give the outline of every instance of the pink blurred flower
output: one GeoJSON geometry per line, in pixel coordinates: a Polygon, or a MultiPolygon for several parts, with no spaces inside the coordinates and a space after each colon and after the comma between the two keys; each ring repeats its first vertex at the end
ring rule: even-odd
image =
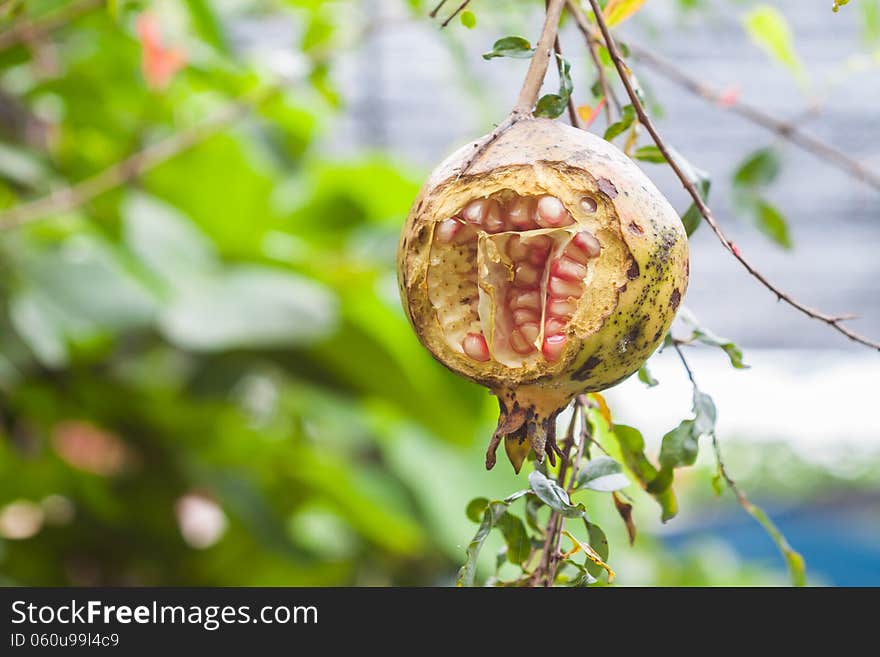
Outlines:
{"type": "Polygon", "coordinates": [[[161,90],[166,88],[174,76],[185,64],[186,59],[183,50],[178,48],[170,48],[163,45],[158,21],[155,15],[149,11],[145,11],[138,16],[136,22],[136,31],[143,49],[142,69],[146,82],[151,89],[161,90]]]}

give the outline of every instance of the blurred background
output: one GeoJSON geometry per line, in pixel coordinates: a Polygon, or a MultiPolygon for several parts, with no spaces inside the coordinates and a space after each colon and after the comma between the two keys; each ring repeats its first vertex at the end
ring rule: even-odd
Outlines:
{"type": "MultiPolygon", "coordinates": [[[[394,257],[400,225],[425,175],[450,149],[491,129],[511,107],[527,62],[480,57],[509,33],[537,39],[543,3],[473,1],[466,17],[439,28],[458,1],[430,20],[431,3],[397,0],[326,2],[302,0],[1,0],[0,5],[0,585],[450,585],[476,527],[463,512],[472,497],[500,498],[527,485],[503,463],[487,474],[482,457],[498,408],[486,391],[450,375],[420,347],[400,310],[394,257]],[[9,210],[39,197],[49,202],[9,210]]],[[[691,285],[684,304],[707,327],[742,346],[750,369],[734,370],[722,351],[705,347],[687,350],[698,380],[719,406],[719,434],[731,471],[805,556],[810,584],[880,585],[880,362],[877,355],[780,304],[741,269],[703,226],[692,237],[691,285]]],[[[772,279],[812,306],[860,315],[853,328],[880,337],[880,207],[878,190],[716,105],[693,95],[632,60],[663,134],[691,163],[712,175],[711,205],[738,245],[772,279]],[[758,151],[772,153],[758,181],[736,174],[758,151]],[[753,196],[774,212],[754,212],[753,196]]],[[[876,172],[880,169],[880,11],[877,0],[857,0],[833,14],[828,1],[651,0],[618,30],[622,40],[649,49],[722,92],[726,104],[748,101],[824,140],[876,172]]],[[[651,499],[631,486],[639,537],[632,548],[607,493],[582,498],[610,538],[610,561],[623,585],[786,584],[785,565],[772,542],[728,493],[715,497],[708,444],[696,466],[677,475],[681,514],[664,526],[651,499]]],[[[650,389],[633,377],[606,394],[615,419],[641,428],[654,454],[660,437],[690,413],[691,387],[674,354],[661,353],[649,361],[659,385],[650,389]]],[[[575,25],[566,22],[560,43],[572,66],[575,104],[595,107],[595,72],[575,25]]],[[[682,213],[689,204],[680,186],[663,165],[640,163],[682,213]]]]}

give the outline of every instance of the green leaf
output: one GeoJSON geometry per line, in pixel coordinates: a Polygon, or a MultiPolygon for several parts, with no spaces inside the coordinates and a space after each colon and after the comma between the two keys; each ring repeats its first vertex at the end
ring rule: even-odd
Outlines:
{"type": "Polygon", "coordinates": [[[498,517],[497,524],[507,545],[507,558],[510,563],[515,564],[521,564],[526,561],[531,553],[531,543],[522,520],[518,517],[509,512],[498,517]]]}
{"type": "Polygon", "coordinates": [[[786,249],[791,249],[793,245],[790,236],[787,223],[785,218],[777,208],[766,200],[760,199],[756,203],[756,214],[755,218],[760,231],[778,245],[786,249]]]}
{"type": "Polygon", "coordinates": [[[227,37],[223,26],[215,11],[206,0],[185,0],[193,26],[202,39],[224,53],[229,53],[229,46],[227,37]]]}
{"type": "Polygon", "coordinates": [[[331,292],[316,282],[286,271],[258,266],[239,266],[216,275],[193,281],[178,292],[160,314],[160,328],[169,340],[184,348],[202,351],[211,351],[245,347],[275,347],[285,345],[310,344],[330,334],[337,325],[337,301],[331,292]]]}
{"type": "Polygon", "coordinates": [[[475,14],[472,11],[466,10],[461,13],[460,17],[460,21],[462,25],[469,29],[475,28],[477,23],[475,14]]]}
{"type": "Polygon", "coordinates": [[[567,492],[554,481],[536,469],[528,477],[531,488],[540,500],[552,509],[567,518],[584,517],[585,510],[582,504],[576,506],[572,505],[567,492]]]}
{"type": "Polygon", "coordinates": [[[706,328],[699,325],[695,317],[691,313],[684,311],[679,314],[680,319],[691,328],[691,334],[686,341],[689,342],[695,341],[710,346],[719,347],[725,352],[729,359],[732,366],[737,369],[749,369],[748,365],[744,363],[743,357],[743,353],[740,347],[728,339],[717,336],[713,332],[706,328]]]}
{"type": "MultiPolygon", "coordinates": [[[[603,530],[597,525],[584,518],[584,523],[587,530],[589,544],[596,552],[602,561],[607,561],[609,556],[609,544],[606,536],[603,530]]],[[[604,569],[596,563],[588,560],[584,566],[591,576],[598,578],[604,569]]]]}
{"type": "Polygon", "coordinates": [[[495,42],[491,51],[482,55],[484,59],[488,60],[498,57],[525,58],[531,57],[533,49],[529,41],[523,37],[515,36],[508,36],[500,39],[495,42]]]}
{"type": "Polygon", "coordinates": [[[709,435],[714,433],[717,419],[717,411],[713,400],[709,395],[695,388],[693,395],[693,410],[695,414],[695,430],[701,435],[709,435]]]}
{"type": "Polygon", "coordinates": [[[570,72],[570,63],[564,58],[558,55],[557,58],[560,80],[560,90],[558,94],[548,94],[543,96],[539,99],[533,112],[535,116],[550,118],[556,118],[562,114],[566,109],[573,87],[570,72]]]}
{"type": "Polygon", "coordinates": [[[693,465],[698,454],[700,432],[696,430],[695,421],[691,419],[682,421],[676,428],[663,435],[659,460],[662,468],[669,471],[675,468],[693,465]]]}
{"type": "Polygon", "coordinates": [[[220,269],[220,262],[214,246],[202,232],[179,211],[154,197],[137,192],[128,195],[122,207],[123,226],[125,241],[145,266],[171,289],[180,288],[195,278],[212,274],[220,269]]]}
{"type": "Polygon", "coordinates": [[[476,570],[476,562],[483,545],[491,530],[496,526],[501,530],[507,544],[507,550],[508,558],[514,563],[521,563],[529,555],[523,556],[523,551],[530,548],[530,542],[521,521],[517,518],[510,519],[506,518],[508,508],[512,502],[532,492],[527,489],[516,492],[504,499],[489,502],[483,498],[474,499],[468,504],[467,511],[469,519],[481,507],[483,507],[482,517],[479,528],[467,548],[465,563],[459,571],[457,582],[457,586],[466,587],[473,586],[476,570]]]}
{"type": "Polygon", "coordinates": [[[546,94],[540,98],[536,104],[533,114],[537,117],[556,118],[566,111],[567,105],[567,100],[556,94],[546,94]]]}
{"type": "Polygon", "coordinates": [[[862,0],[859,4],[862,16],[862,38],[865,43],[869,45],[875,45],[880,43],[880,1],[876,0],[862,0]]]}
{"type": "Polygon", "coordinates": [[[807,79],[804,67],[795,49],[793,35],[786,18],[778,9],[768,5],[759,5],[746,14],[744,18],[745,29],[752,41],[774,60],[786,68],[797,78],[800,83],[805,84],[807,79]]]}
{"type": "Polygon", "coordinates": [[[666,163],[666,158],[656,145],[647,145],[637,149],[634,154],[634,158],[638,160],[654,163],[666,163]]]}
{"type": "MultiPolygon", "coordinates": [[[[708,173],[694,166],[685,158],[679,153],[673,149],[670,149],[670,154],[691,184],[695,186],[699,195],[704,202],[708,202],[711,185],[711,178],[708,173]]],[[[681,218],[688,237],[698,228],[702,221],[702,216],[696,204],[692,202],[681,218]]]]}
{"type": "Polygon", "coordinates": [[[610,141],[624,132],[632,125],[636,117],[635,108],[631,105],[627,105],[622,108],[620,120],[610,125],[606,130],[604,136],[605,140],[610,141]]]}
{"type": "Polygon", "coordinates": [[[746,511],[762,525],[780,550],[787,565],[792,583],[795,587],[803,587],[805,583],[805,563],[802,555],[793,549],[783,534],[761,508],[749,502],[745,506],[746,511]]]}
{"type": "Polygon", "coordinates": [[[489,534],[500,518],[506,514],[507,505],[503,502],[491,502],[484,511],[481,523],[474,537],[469,544],[466,551],[466,560],[459,572],[456,584],[460,587],[468,587],[473,586],[476,572],[477,559],[484,543],[489,534]]]}
{"type": "Polygon", "coordinates": [[[638,372],[638,380],[650,387],[654,387],[658,385],[659,381],[655,378],[654,378],[649,369],[647,363],[644,363],[638,372]]]}
{"type": "Polygon", "coordinates": [[[474,522],[481,522],[484,513],[489,504],[489,500],[484,497],[471,499],[466,508],[466,514],[468,518],[474,522]]]}
{"type": "Polygon", "coordinates": [[[17,184],[30,187],[36,187],[47,180],[49,175],[49,169],[42,161],[26,150],[4,143],[0,143],[0,179],[5,179],[17,184]]]}
{"type": "Polygon", "coordinates": [[[637,429],[624,425],[615,424],[613,431],[619,445],[626,464],[629,469],[645,489],[654,496],[661,508],[661,520],[666,522],[677,514],[677,501],[673,490],[663,479],[658,471],[647,458],[644,453],[645,444],[642,435],[637,429]]]}
{"type": "Polygon", "coordinates": [[[526,519],[527,525],[539,535],[543,535],[544,531],[539,522],[538,513],[543,506],[543,504],[540,499],[535,496],[531,496],[527,498],[525,506],[526,519]]]}
{"type": "Polygon", "coordinates": [[[753,152],[744,159],[737,168],[733,177],[733,183],[735,187],[755,189],[769,185],[778,177],[781,167],[779,155],[775,149],[768,147],[753,152]]]}
{"type": "Polygon", "coordinates": [[[599,457],[588,462],[578,474],[577,483],[578,490],[583,488],[600,492],[612,492],[624,488],[630,484],[629,479],[623,474],[621,465],[613,459],[608,457],[599,457]]]}

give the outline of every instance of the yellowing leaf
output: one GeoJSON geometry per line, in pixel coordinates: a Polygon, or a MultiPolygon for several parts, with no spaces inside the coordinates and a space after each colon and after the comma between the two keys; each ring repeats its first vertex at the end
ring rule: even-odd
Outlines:
{"type": "Polygon", "coordinates": [[[598,102],[595,107],[591,107],[588,105],[582,105],[577,108],[578,115],[583,123],[583,128],[586,129],[592,125],[605,104],[605,97],[603,96],[598,102]]]}
{"type": "Polygon", "coordinates": [[[644,4],[646,0],[610,0],[603,11],[607,24],[611,27],[623,22],[637,12],[644,4]]]}
{"type": "Polygon", "coordinates": [[[599,393],[592,393],[590,397],[597,405],[602,416],[605,419],[609,426],[612,425],[612,417],[611,412],[603,396],[599,393]]]}
{"type": "Polygon", "coordinates": [[[785,16],[777,9],[768,5],[759,5],[748,13],[744,19],[745,28],[752,41],[762,49],[773,59],[782,65],[795,75],[799,82],[806,85],[807,81],[806,72],[794,46],[794,38],[785,16]]]}
{"type": "Polygon", "coordinates": [[[567,530],[563,530],[563,534],[571,540],[573,545],[572,549],[563,556],[568,558],[581,550],[589,560],[605,570],[608,574],[608,582],[612,583],[616,575],[609,565],[603,561],[599,554],[589,545],[580,541],[567,530]]]}

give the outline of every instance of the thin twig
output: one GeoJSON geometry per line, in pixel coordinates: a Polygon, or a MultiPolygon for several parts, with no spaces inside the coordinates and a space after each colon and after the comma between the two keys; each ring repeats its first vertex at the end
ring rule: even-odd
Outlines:
{"type": "Polygon", "coordinates": [[[44,197],[15,206],[0,214],[0,229],[11,229],[50,215],[72,210],[117,187],[202,142],[244,117],[255,107],[261,104],[280,91],[279,87],[273,85],[223,108],[204,121],[151,145],[123,160],[114,164],[95,175],[80,182],[57,190],[44,197]]]}
{"type": "Polygon", "coordinates": [[[0,34],[0,52],[4,51],[25,41],[36,40],[53,31],[100,7],[104,4],[104,0],[82,0],[67,5],[43,18],[35,20],[28,18],[23,18],[9,29],[0,34]]]}
{"type": "Polygon", "coordinates": [[[738,248],[726,235],[717,222],[711,210],[702,198],[694,184],[684,172],[679,162],[660,135],[633,87],[628,68],[622,58],[596,0],[589,0],[613,62],[623,85],[641,123],[647,129],[656,145],[691,197],[695,206],[723,245],[743,266],[750,274],[782,301],[809,317],[827,324],[853,341],[880,352],[880,343],[871,340],[842,325],[842,315],[831,315],[805,305],[798,301],[771,282],[747,260],[741,254],[738,248]]]}
{"type": "Polygon", "coordinates": [[[584,37],[590,57],[595,67],[602,92],[606,100],[604,109],[607,125],[613,123],[611,103],[619,115],[620,111],[620,103],[608,82],[605,70],[597,51],[598,40],[593,33],[585,14],[573,0],[567,0],[570,13],[574,16],[576,24],[584,37]]]}
{"type": "Polygon", "coordinates": [[[548,4],[543,28],[539,39],[535,47],[535,51],[530,61],[530,65],[523,83],[515,109],[524,114],[530,114],[539,94],[553,52],[553,48],[557,33],[562,10],[565,0],[551,0],[548,4]]]}
{"type": "Polygon", "coordinates": [[[570,494],[575,485],[582,461],[586,443],[591,440],[583,405],[582,396],[577,396],[574,402],[573,409],[573,419],[579,417],[581,424],[581,428],[580,435],[575,456],[572,462],[572,472],[567,490],[570,494]]]}
{"type": "Polygon", "coordinates": [[[672,345],[677,353],[686,371],[688,377],[692,385],[695,389],[698,387],[692,370],[689,365],[680,346],[680,342],[676,340],[672,340],[672,345]]]}
{"type": "Polygon", "coordinates": [[[471,0],[464,0],[445,20],[441,25],[441,29],[447,27],[450,22],[463,10],[467,7],[471,0]]]}
{"type": "MultiPolygon", "coordinates": [[[[804,566],[803,557],[791,547],[784,535],[764,511],[750,502],[745,494],[730,474],[723,459],[717,433],[713,430],[710,434],[715,455],[718,473],[735,496],[739,505],[762,526],[774,541],[783,555],[789,570],[793,583],[797,586],[803,585],[804,573],[804,566]]],[[[695,393],[699,391],[693,372],[683,352],[680,348],[681,341],[673,340],[673,345],[686,371],[695,393]]]]}
{"type": "Polygon", "coordinates": [[[435,18],[440,9],[444,6],[447,0],[440,0],[440,1],[429,14],[430,18],[435,18]]]}
{"type": "MultiPolygon", "coordinates": [[[[723,93],[677,66],[674,62],[630,41],[627,45],[632,56],[639,60],[656,72],[688,91],[714,105],[739,116],[774,133],[784,139],[876,189],[880,189],[880,174],[833,146],[805,132],[797,125],[798,121],[779,119],[757,106],[736,98],[726,97],[723,93]]],[[[588,21],[584,13],[573,0],[568,0],[568,4],[596,65],[601,69],[601,64],[596,57],[595,48],[600,36],[588,21]]],[[[816,111],[812,107],[805,115],[811,115],[816,111]]]]}
{"type": "MultiPolygon", "coordinates": [[[[567,100],[567,108],[570,122],[573,127],[581,129],[582,127],[572,95],[570,93],[567,100]]],[[[558,70],[561,77],[562,74],[562,54],[558,32],[554,41],[554,50],[557,56],[558,70]]]]}
{"type": "Polygon", "coordinates": [[[672,62],[642,47],[629,43],[630,54],[653,70],[697,96],[723,109],[746,119],[768,130],[826,162],[842,170],[872,187],[880,191],[880,175],[863,164],[827,143],[803,131],[795,123],[776,118],[759,107],[735,98],[728,98],[716,89],[679,68],[672,62]]]}
{"type": "Polygon", "coordinates": [[[498,138],[519,121],[532,116],[532,111],[544,80],[550,59],[553,53],[553,47],[557,33],[562,10],[565,0],[550,0],[541,34],[533,54],[516,103],[512,111],[490,134],[474,145],[474,152],[465,160],[458,173],[459,177],[465,174],[473,164],[498,138]]]}

